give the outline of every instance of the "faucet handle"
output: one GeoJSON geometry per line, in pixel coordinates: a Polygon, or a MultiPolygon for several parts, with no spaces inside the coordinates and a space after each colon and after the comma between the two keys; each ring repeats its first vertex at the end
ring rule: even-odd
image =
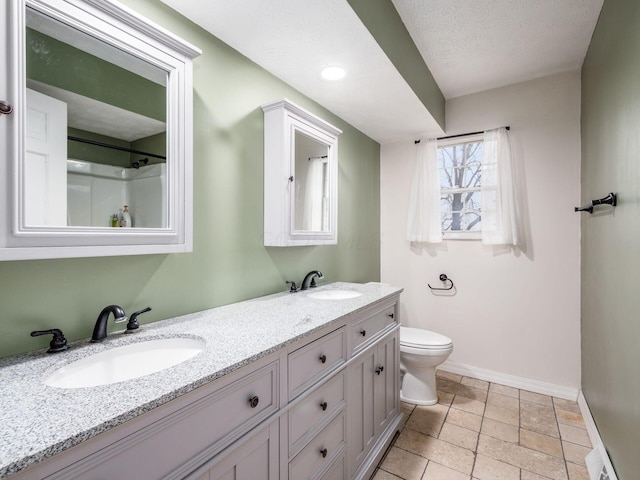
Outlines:
{"type": "Polygon", "coordinates": [[[140,314],[145,313],[152,310],[152,308],[151,307],[147,307],[130,315],[129,320],[127,324],[126,331],[125,333],[132,333],[139,328],[139,324],[137,320],[137,318],[140,314]]]}
{"type": "Polygon", "coordinates": [[[30,335],[33,337],[50,334],[54,335],[50,343],[50,347],[46,353],[55,353],[63,351],[67,349],[67,341],[63,333],[60,329],[51,329],[47,330],[37,331],[32,331],[30,335]]]}
{"type": "Polygon", "coordinates": [[[294,293],[298,291],[298,288],[295,282],[293,281],[286,281],[287,284],[291,284],[290,291],[290,293],[294,293]]]}

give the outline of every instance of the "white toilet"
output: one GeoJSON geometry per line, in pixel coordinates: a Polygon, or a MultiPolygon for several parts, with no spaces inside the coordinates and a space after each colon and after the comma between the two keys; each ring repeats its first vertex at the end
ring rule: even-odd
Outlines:
{"type": "Polygon", "coordinates": [[[438,402],[436,387],[435,371],[437,366],[443,363],[453,351],[453,345],[452,340],[443,335],[423,329],[406,327],[400,327],[400,358],[402,379],[401,384],[401,400],[410,403],[420,405],[434,405],[438,402]]]}

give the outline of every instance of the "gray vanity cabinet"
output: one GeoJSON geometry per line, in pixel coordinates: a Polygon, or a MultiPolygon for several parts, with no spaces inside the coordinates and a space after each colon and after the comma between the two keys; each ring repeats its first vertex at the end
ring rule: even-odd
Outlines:
{"type": "Polygon", "coordinates": [[[380,456],[384,445],[381,439],[387,439],[390,432],[386,431],[399,416],[399,326],[396,321],[395,304],[386,309],[371,315],[354,324],[352,331],[356,334],[354,346],[355,355],[347,372],[347,394],[349,423],[347,444],[349,478],[367,478],[371,471],[371,461],[366,461],[380,456]],[[363,328],[367,328],[366,335],[362,335],[363,328]],[[364,342],[359,341],[365,337],[370,338],[364,342]]]}
{"type": "Polygon", "coordinates": [[[240,440],[231,450],[215,457],[187,478],[191,480],[279,480],[278,452],[279,432],[279,423],[277,420],[256,432],[246,436],[247,438],[240,440]]]}

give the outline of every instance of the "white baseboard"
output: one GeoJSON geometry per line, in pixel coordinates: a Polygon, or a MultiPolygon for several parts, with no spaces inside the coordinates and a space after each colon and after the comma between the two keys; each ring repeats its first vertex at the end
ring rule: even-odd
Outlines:
{"type": "Polygon", "coordinates": [[[599,451],[602,462],[608,475],[608,480],[617,480],[616,474],[605,448],[596,425],[585,397],[584,396],[582,391],[580,391],[577,400],[593,448],[599,451]]]}
{"type": "Polygon", "coordinates": [[[500,384],[533,392],[573,401],[577,401],[579,390],[575,388],[563,386],[494,371],[446,360],[438,369],[452,373],[500,384]]]}

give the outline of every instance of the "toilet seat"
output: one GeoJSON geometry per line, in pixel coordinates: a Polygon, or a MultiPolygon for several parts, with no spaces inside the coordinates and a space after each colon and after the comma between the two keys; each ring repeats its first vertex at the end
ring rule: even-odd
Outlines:
{"type": "Polygon", "coordinates": [[[443,335],[430,331],[417,328],[405,327],[400,327],[400,347],[408,347],[404,350],[446,350],[452,348],[453,343],[451,339],[443,335]]]}

